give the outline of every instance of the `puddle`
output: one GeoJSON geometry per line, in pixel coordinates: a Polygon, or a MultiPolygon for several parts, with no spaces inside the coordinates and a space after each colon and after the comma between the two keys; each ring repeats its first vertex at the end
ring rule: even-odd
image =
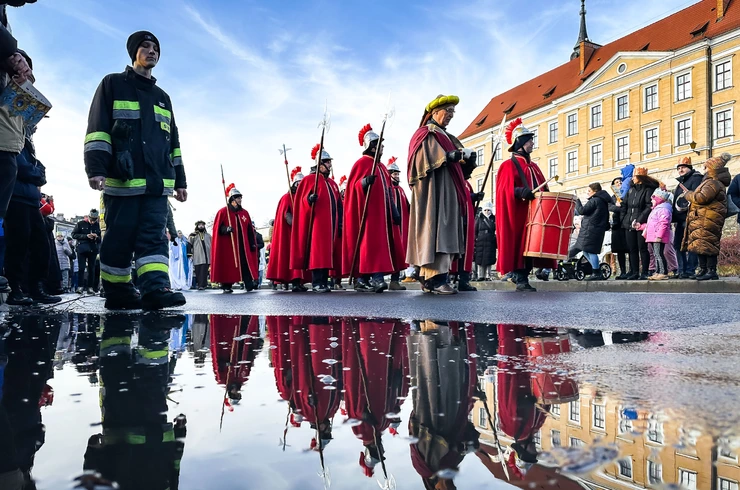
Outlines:
{"type": "Polygon", "coordinates": [[[360,488],[479,489],[511,484],[523,488],[669,488],[736,490],[740,479],[737,396],[740,374],[735,360],[740,334],[732,329],[720,333],[683,331],[639,333],[533,327],[518,325],[365,318],[202,315],[93,315],[65,313],[3,317],[0,333],[0,488],[14,488],[12,479],[32,475],[38,489],[78,488],[167,489],[254,488],[360,488]]]}

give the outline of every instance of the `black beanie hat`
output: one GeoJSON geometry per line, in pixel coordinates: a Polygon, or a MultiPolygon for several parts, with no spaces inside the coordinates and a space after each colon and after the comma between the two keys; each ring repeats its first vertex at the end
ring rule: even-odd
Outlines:
{"type": "Polygon", "coordinates": [[[158,40],[155,35],[148,31],[137,31],[129,36],[128,40],[126,45],[128,53],[132,61],[135,61],[137,52],[140,45],[145,41],[153,41],[157,45],[159,49],[161,55],[161,46],[158,40]]]}

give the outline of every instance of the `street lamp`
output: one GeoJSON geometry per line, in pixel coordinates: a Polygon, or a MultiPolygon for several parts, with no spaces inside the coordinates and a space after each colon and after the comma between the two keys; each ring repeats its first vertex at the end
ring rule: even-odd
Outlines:
{"type": "Polygon", "coordinates": [[[697,145],[698,144],[694,141],[692,141],[689,145],[691,150],[698,155],[700,155],[700,152],[695,149],[697,145]]]}

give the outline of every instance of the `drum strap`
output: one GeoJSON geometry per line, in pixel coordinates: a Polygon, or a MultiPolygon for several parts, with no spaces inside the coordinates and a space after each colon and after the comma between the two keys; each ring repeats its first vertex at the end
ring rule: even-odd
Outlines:
{"type": "Polygon", "coordinates": [[[528,190],[532,190],[531,189],[528,183],[529,182],[526,177],[519,163],[517,158],[513,155],[511,159],[515,166],[522,182],[522,186],[528,190]]]}

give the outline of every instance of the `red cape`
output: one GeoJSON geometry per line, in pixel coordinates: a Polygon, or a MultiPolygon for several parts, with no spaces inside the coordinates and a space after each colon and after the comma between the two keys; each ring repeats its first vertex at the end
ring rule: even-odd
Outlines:
{"type": "Polygon", "coordinates": [[[242,317],[244,316],[210,315],[210,331],[211,339],[210,344],[214,374],[218,384],[227,385],[236,383],[241,386],[248,380],[254,361],[261,346],[259,335],[259,316],[242,317]],[[240,340],[234,342],[234,338],[245,337],[240,340]]]}
{"type": "Polygon", "coordinates": [[[399,227],[393,225],[391,206],[391,179],[386,167],[380,163],[375,168],[376,181],[369,189],[369,199],[364,227],[357,256],[354,258],[366,196],[361,184],[364,177],[371,175],[373,163],[373,157],[364,155],[354,165],[348,178],[345,196],[345,207],[343,227],[343,254],[342,267],[343,275],[347,276],[352,273],[356,276],[377,273],[392,273],[403,268],[405,256],[399,227]],[[353,270],[353,259],[356,259],[353,270]]]}
{"type": "Polygon", "coordinates": [[[312,206],[308,202],[308,197],[313,191],[316,175],[313,173],[305,177],[300,183],[295,195],[295,209],[292,226],[290,268],[301,270],[305,269],[310,270],[322,269],[341,270],[341,234],[342,202],[338,187],[334,181],[321,175],[317,189],[318,199],[314,206],[313,231],[309,232],[309,223],[312,206]],[[309,262],[306,261],[306,248],[310,239],[309,262]]]}
{"type": "Polygon", "coordinates": [[[292,402],[295,394],[292,379],[290,357],[290,331],[293,327],[295,317],[267,315],[266,318],[266,326],[270,341],[270,361],[273,367],[275,380],[277,389],[280,396],[285,401],[292,402]]]}
{"type": "Polygon", "coordinates": [[[384,430],[388,428],[393,421],[385,415],[392,413],[400,413],[401,398],[408,396],[409,378],[408,354],[406,343],[407,325],[401,322],[365,321],[357,321],[349,319],[342,322],[342,358],[344,369],[345,408],[349,418],[364,421],[352,429],[356,436],[361,439],[365,445],[374,443],[374,437],[379,440],[384,430]],[[374,416],[374,425],[363,415],[368,412],[374,416]],[[362,375],[363,370],[366,377],[363,383],[362,375]],[[361,339],[373,339],[372,343],[361,339]]]}
{"type": "Polygon", "coordinates": [[[287,223],[286,216],[288,213],[293,214],[293,208],[291,194],[287,192],[279,201],[274,221],[274,225],[271,240],[271,246],[270,255],[265,278],[276,283],[287,284],[299,278],[304,282],[310,282],[310,275],[304,271],[293,269],[290,266],[292,226],[287,223]]]}
{"type": "MultiPolygon", "coordinates": [[[[403,249],[403,253],[404,261],[408,245],[408,235],[410,211],[410,203],[404,190],[398,185],[392,185],[392,195],[396,206],[400,213],[401,217],[400,236],[403,249]]],[[[407,268],[408,264],[404,262],[403,269],[407,268]]]]}
{"type": "Polygon", "coordinates": [[[241,269],[241,263],[239,255],[239,247],[243,247],[246,255],[251,277],[256,280],[259,274],[259,266],[258,251],[251,251],[247,236],[251,235],[256,244],[256,239],[254,227],[249,213],[243,208],[235,212],[233,207],[229,206],[221,209],[217,214],[214,221],[212,233],[211,266],[211,281],[215,283],[235,283],[243,281],[243,275],[241,269]],[[233,232],[229,235],[219,235],[219,229],[221,225],[233,227],[233,232]],[[236,259],[237,265],[234,264],[234,246],[236,247],[236,259]],[[241,239],[240,241],[237,226],[241,227],[241,239]],[[231,237],[233,235],[234,245],[233,247],[231,237]]]}
{"type": "MultiPolygon", "coordinates": [[[[474,255],[475,237],[475,211],[471,197],[468,198],[466,213],[464,216],[466,220],[465,224],[466,228],[466,250],[465,254],[462,258],[457,260],[453,260],[450,273],[457,274],[460,262],[462,259],[463,265],[463,271],[468,273],[472,272],[472,267],[474,255]]],[[[471,196],[474,191],[470,182],[466,181],[466,186],[468,191],[468,195],[471,196]]]]}
{"type": "MultiPolygon", "coordinates": [[[[528,213],[529,201],[518,199],[514,196],[514,187],[524,187],[515,165],[510,159],[506,159],[500,166],[496,178],[496,228],[498,248],[498,254],[497,269],[500,274],[505,274],[525,267],[525,261],[523,256],[526,237],[526,224],[528,213]]],[[[528,162],[521,156],[515,155],[527,180],[527,186],[532,189],[545,182],[545,178],[538,166],[534,163],[528,162]]],[[[553,268],[557,267],[557,262],[549,259],[533,259],[534,267],[553,268]]]]}

